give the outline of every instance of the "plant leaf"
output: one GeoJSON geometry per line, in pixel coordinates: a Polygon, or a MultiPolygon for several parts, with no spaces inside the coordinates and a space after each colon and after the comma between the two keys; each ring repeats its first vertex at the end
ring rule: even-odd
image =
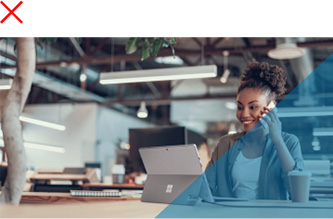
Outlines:
{"type": "Polygon", "coordinates": [[[171,38],[169,41],[169,45],[176,45],[177,41],[176,43],[176,38],[171,38]]]}
{"type": "Polygon", "coordinates": [[[170,45],[170,47],[172,51],[173,56],[175,57],[175,50],[173,46],[174,45],[170,45]]]}
{"type": "Polygon", "coordinates": [[[76,37],[78,38],[75,38],[78,44],[81,44],[82,42],[82,38],[80,37],[76,37]]]}
{"type": "Polygon", "coordinates": [[[17,45],[16,42],[13,49],[16,56],[17,56],[17,45]]]}
{"type": "Polygon", "coordinates": [[[139,43],[138,38],[130,38],[127,44],[126,45],[125,51],[126,49],[126,54],[134,54],[132,53],[136,52],[138,44],[139,43]]]}
{"type": "Polygon", "coordinates": [[[37,46],[38,46],[43,50],[44,49],[43,44],[42,42],[38,40],[37,42],[37,46]]]}
{"type": "Polygon", "coordinates": [[[141,53],[141,61],[142,61],[150,57],[150,47],[146,45],[145,44],[142,48],[141,53]]]}
{"type": "Polygon", "coordinates": [[[161,38],[158,38],[154,39],[154,41],[152,47],[152,54],[153,56],[157,56],[157,54],[162,46],[163,44],[163,39],[161,38]]]}
{"type": "MultiPolygon", "coordinates": [[[[49,43],[53,43],[57,41],[57,38],[47,38],[47,40],[49,43]]],[[[77,42],[80,44],[78,40],[77,39],[79,38],[76,38],[77,42]]]]}

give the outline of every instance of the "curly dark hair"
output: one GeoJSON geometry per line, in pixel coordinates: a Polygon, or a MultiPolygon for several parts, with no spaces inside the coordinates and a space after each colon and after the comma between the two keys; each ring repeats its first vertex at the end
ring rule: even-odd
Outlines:
{"type": "Polygon", "coordinates": [[[240,85],[238,89],[238,93],[246,88],[259,88],[262,92],[266,93],[269,99],[274,100],[279,96],[283,95],[286,90],[285,86],[287,77],[286,77],[284,69],[276,65],[271,65],[265,62],[258,62],[254,60],[243,73],[240,85]]]}

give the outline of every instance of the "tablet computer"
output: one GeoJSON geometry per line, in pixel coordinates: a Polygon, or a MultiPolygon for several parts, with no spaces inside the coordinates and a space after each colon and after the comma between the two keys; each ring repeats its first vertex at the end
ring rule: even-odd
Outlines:
{"type": "Polygon", "coordinates": [[[141,200],[145,202],[149,202],[170,203],[177,204],[194,205],[199,198],[201,198],[207,201],[213,202],[214,200],[209,189],[207,180],[203,171],[196,145],[192,144],[186,145],[168,146],[148,147],[140,148],[139,151],[146,169],[148,176],[144,188],[141,200]]]}

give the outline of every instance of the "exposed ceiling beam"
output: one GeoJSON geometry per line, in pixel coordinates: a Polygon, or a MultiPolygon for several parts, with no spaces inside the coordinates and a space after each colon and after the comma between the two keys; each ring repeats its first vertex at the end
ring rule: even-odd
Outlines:
{"type": "Polygon", "coordinates": [[[89,52],[91,51],[90,45],[91,47],[91,38],[86,38],[85,43],[85,53],[86,55],[90,53],[89,52]]]}
{"type": "Polygon", "coordinates": [[[199,47],[203,46],[202,45],[202,42],[196,38],[192,37],[191,39],[196,42],[199,47]]]}
{"type": "Polygon", "coordinates": [[[212,48],[217,47],[215,46],[225,38],[218,38],[218,39],[214,41],[211,45],[211,47],[214,47],[212,48]]]}
{"type": "Polygon", "coordinates": [[[103,40],[95,47],[93,51],[90,52],[86,55],[90,56],[94,56],[104,45],[108,42],[109,38],[103,38],[103,40]]]}
{"type": "MultiPolygon", "coordinates": [[[[87,65],[108,64],[117,63],[123,61],[129,62],[133,62],[140,61],[141,59],[140,55],[134,55],[120,54],[118,55],[96,58],[90,57],[86,57],[78,58],[70,60],[61,60],[44,62],[40,62],[36,64],[36,69],[42,69],[51,66],[69,65],[74,64],[87,65]]],[[[237,47],[210,48],[205,48],[205,55],[209,55],[222,56],[222,51],[228,50],[231,55],[243,55],[244,52],[266,52],[271,49],[275,48],[275,45],[263,45],[265,46],[237,47]]],[[[297,43],[298,47],[311,48],[318,47],[333,46],[333,40],[326,40],[324,41],[317,41],[301,42],[297,43]]],[[[180,57],[201,56],[201,50],[176,49],[176,55],[180,57]]],[[[161,50],[158,55],[160,57],[169,56],[173,55],[172,54],[171,50],[166,48],[161,50]]],[[[16,65],[9,65],[7,66],[2,66],[2,68],[16,68],[16,65]]],[[[152,56],[151,60],[155,59],[152,56]]]]}
{"type": "Polygon", "coordinates": [[[11,55],[10,54],[0,50],[0,55],[11,60],[16,61],[17,58],[15,56],[11,55]]]}
{"type": "Polygon", "coordinates": [[[71,43],[72,43],[75,49],[79,54],[82,58],[85,54],[83,50],[79,44],[78,43],[76,39],[72,37],[69,38],[69,39],[71,43]]]}
{"type": "MultiPolygon", "coordinates": [[[[146,82],[146,83],[148,87],[156,98],[161,96],[160,92],[158,90],[155,85],[151,82],[146,82]]],[[[132,63],[136,70],[142,70],[142,69],[141,65],[137,62],[134,62],[132,63]]]]}
{"type": "Polygon", "coordinates": [[[206,44],[207,46],[211,46],[211,42],[209,37],[206,37],[205,40],[206,40],[206,44]]]}
{"type": "Polygon", "coordinates": [[[187,65],[189,66],[193,66],[193,62],[192,64],[187,58],[183,57],[182,58],[183,62],[187,65]]]}

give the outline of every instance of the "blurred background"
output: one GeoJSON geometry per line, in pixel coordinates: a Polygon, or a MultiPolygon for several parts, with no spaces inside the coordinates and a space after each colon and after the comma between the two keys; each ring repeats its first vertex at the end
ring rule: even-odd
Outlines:
{"type": "MultiPolygon", "coordinates": [[[[130,129],[176,126],[184,127],[191,132],[196,140],[190,140],[186,143],[204,144],[204,150],[208,160],[211,152],[220,137],[225,134],[241,131],[241,126],[236,119],[236,94],[242,72],[253,59],[278,65],[284,68],[288,77],[286,95],[278,106],[284,131],[296,134],[301,142],[303,154],[306,159],[333,160],[333,74],[331,70],[315,72],[307,77],[333,53],[333,38],[176,38],[175,57],[170,48],[162,48],[156,57],[150,57],[142,62],[140,51],[130,55],[124,51],[129,38],[49,38],[37,47],[37,59],[36,70],[31,91],[23,115],[22,124],[26,150],[28,155],[28,164],[31,169],[46,168],[80,167],[88,163],[98,163],[101,167],[101,175],[106,176],[110,175],[113,164],[130,164],[130,129]],[[99,80],[101,72],[115,73],[125,71],[136,71],[152,69],[199,66],[204,65],[217,65],[217,76],[212,78],[102,85],[99,80]],[[56,129],[33,124],[26,119],[35,119],[60,125],[56,129]],[[138,114],[140,110],[148,113],[146,118],[139,118],[138,114]]],[[[3,84],[15,75],[16,67],[15,40],[3,38],[0,42],[0,78],[3,84]]],[[[2,101],[5,95],[4,89],[1,93],[2,101]]]]}

